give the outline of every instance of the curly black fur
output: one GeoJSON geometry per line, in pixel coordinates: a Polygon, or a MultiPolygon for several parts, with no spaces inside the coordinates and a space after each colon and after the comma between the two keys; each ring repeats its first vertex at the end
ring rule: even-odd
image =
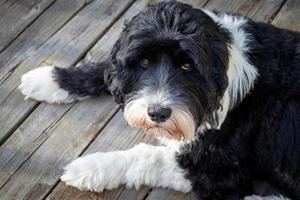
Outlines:
{"type": "Polygon", "coordinates": [[[253,36],[250,44],[251,50],[246,57],[258,68],[259,76],[255,83],[254,88],[240,103],[231,110],[219,130],[207,130],[204,135],[198,134],[198,138],[191,144],[187,144],[177,158],[182,167],[188,171],[187,177],[192,180],[194,190],[201,199],[238,199],[256,192],[255,185],[259,182],[267,182],[273,189],[271,193],[264,193],[260,195],[273,194],[283,194],[292,199],[300,199],[300,109],[300,34],[295,32],[277,28],[270,25],[249,20],[244,29],[253,36]]]}
{"type": "MultiPolygon", "coordinates": [[[[111,56],[112,65],[109,69],[110,82],[114,81],[119,84],[109,84],[111,92],[113,93],[118,103],[123,104],[126,99],[126,94],[135,90],[140,81],[144,83],[143,70],[139,70],[139,60],[145,56],[152,58],[156,55],[162,56],[165,52],[172,60],[177,68],[186,60],[193,63],[194,67],[193,72],[185,74],[184,80],[188,87],[192,87],[189,93],[191,96],[190,101],[197,100],[199,105],[193,105],[199,108],[195,118],[202,119],[204,117],[213,124],[217,123],[211,113],[220,107],[220,100],[228,84],[226,75],[226,71],[228,63],[228,54],[227,43],[231,41],[229,33],[216,24],[203,12],[189,5],[176,2],[171,2],[167,3],[163,2],[156,5],[151,5],[147,9],[136,16],[126,25],[119,38],[112,49],[111,56]]],[[[180,76],[182,76],[182,71],[180,71],[180,76]]]]}

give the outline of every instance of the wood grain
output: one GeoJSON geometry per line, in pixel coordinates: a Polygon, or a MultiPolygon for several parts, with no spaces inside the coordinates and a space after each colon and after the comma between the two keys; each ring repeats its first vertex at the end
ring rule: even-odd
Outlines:
{"type": "Polygon", "coordinates": [[[285,28],[295,31],[300,31],[300,25],[299,21],[300,17],[300,1],[298,0],[288,0],[283,6],[282,8],[272,23],[273,24],[278,27],[285,28]]]}
{"type": "Polygon", "coordinates": [[[172,190],[165,189],[159,188],[157,188],[149,194],[149,196],[145,199],[148,200],[196,200],[196,198],[192,193],[186,194],[172,190]]]}
{"type": "MultiPolygon", "coordinates": [[[[0,145],[13,130],[30,114],[37,104],[32,100],[25,102],[24,99],[16,87],[19,83],[21,74],[16,76],[10,77],[18,67],[22,68],[30,68],[38,64],[34,62],[35,56],[38,53],[37,48],[39,47],[62,27],[66,23],[81,9],[87,4],[81,1],[83,0],[75,0],[71,1],[67,0],[63,0],[56,2],[46,11],[40,16],[38,20],[34,23],[24,32],[4,51],[0,53],[0,92],[1,90],[0,102],[0,145]],[[57,12],[63,10],[65,12],[57,12]],[[15,83],[12,85],[9,83],[15,83]]],[[[30,69],[23,69],[26,70],[30,69]]]]}
{"type": "Polygon", "coordinates": [[[6,1],[0,5],[0,26],[2,31],[0,31],[0,52],[13,40],[33,21],[56,0],[46,0],[32,1],[24,0],[22,1],[6,1]]]}
{"type": "MultiPolygon", "coordinates": [[[[60,108],[68,110],[62,117],[61,114],[64,111],[57,108],[52,112],[59,112],[53,116],[50,112],[49,116],[52,117],[52,122],[50,125],[46,123],[37,125],[40,116],[39,111],[44,115],[47,114],[38,109],[33,114],[34,116],[24,123],[24,126],[20,126],[19,131],[15,134],[22,134],[28,138],[28,142],[21,141],[15,145],[22,145],[12,159],[10,159],[2,169],[1,180],[5,179],[5,182],[0,191],[0,199],[9,199],[13,196],[17,199],[21,199],[25,197],[35,197],[33,199],[39,199],[46,195],[56,183],[62,171],[63,166],[76,156],[81,151],[94,139],[97,134],[104,126],[118,108],[109,96],[103,95],[100,98],[92,99],[77,103],[69,110],[64,106],[60,108]],[[14,169],[18,169],[9,178],[4,176],[7,172],[12,173],[14,169]],[[37,133],[32,126],[38,127],[37,133]],[[22,151],[22,155],[17,153],[22,151]]],[[[2,150],[10,152],[15,151],[13,144],[2,150]]],[[[45,123],[47,116],[41,121],[45,123]]],[[[43,108],[47,110],[52,108],[43,108]]],[[[2,153],[7,155],[5,152],[2,153]]]]}
{"type": "Polygon", "coordinates": [[[68,1],[66,0],[61,0],[55,2],[44,12],[21,34],[4,50],[0,54],[0,84],[8,77],[9,77],[16,68],[23,65],[20,65],[23,61],[34,55],[34,54],[41,45],[52,36],[77,14],[84,7],[89,4],[87,1],[79,0],[68,1]]]}
{"type": "MultiPolygon", "coordinates": [[[[132,0],[119,0],[113,1],[99,0],[95,0],[77,12],[75,16],[68,21],[61,29],[40,46],[35,48],[30,55],[23,60],[0,85],[0,124],[1,128],[0,137],[0,143],[4,141],[13,131],[16,124],[20,124],[23,120],[34,108],[38,103],[35,101],[22,101],[22,96],[19,91],[16,89],[20,82],[20,78],[24,73],[45,63],[66,67],[72,65],[78,61],[88,50],[105,32],[124,10],[131,4],[132,0]]],[[[63,8],[59,8],[55,13],[62,12],[63,8]]]]}
{"type": "MultiPolygon", "coordinates": [[[[109,96],[102,95],[100,99],[95,99],[75,104],[70,111],[68,105],[56,109],[53,105],[43,104],[29,117],[25,123],[20,126],[7,142],[3,144],[1,151],[3,161],[1,181],[3,187],[0,192],[0,199],[8,199],[12,195],[18,198],[34,198],[32,199],[42,198],[56,182],[59,174],[57,174],[55,179],[51,176],[43,177],[44,173],[58,173],[55,171],[50,171],[59,159],[68,148],[71,151],[79,152],[83,150],[110,118],[118,108],[109,96]],[[64,134],[69,139],[73,139],[68,132],[76,134],[72,137],[78,138],[81,143],[73,142],[64,139],[64,134]],[[27,176],[27,170],[33,170],[36,176],[27,176]],[[39,183],[40,178],[44,182],[50,178],[50,184],[39,183]],[[20,190],[19,188],[24,184],[24,181],[31,182],[20,190]],[[46,159],[44,165],[41,164],[40,157],[46,159]],[[55,163],[53,166],[46,166],[50,162],[55,163]],[[29,137],[28,141],[23,141],[22,138],[29,137]],[[61,127],[62,131],[57,131],[56,127],[61,127]],[[30,165],[33,163],[39,163],[36,165],[30,165]],[[91,117],[86,117],[87,113],[91,117]]],[[[92,35],[90,40],[99,36],[99,31],[103,30],[110,25],[117,15],[132,2],[127,1],[108,3],[99,2],[106,13],[101,13],[99,9],[90,8],[86,13],[92,15],[88,12],[96,12],[94,20],[103,19],[101,23],[102,27],[97,29],[96,33],[90,34],[85,33],[84,30],[91,31],[91,27],[87,26],[79,34],[86,37],[92,35]],[[110,13],[112,8],[115,12],[114,14],[110,13]],[[115,10],[116,3],[119,7],[115,10]]],[[[67,56],[60,60],[67,62],[68,56],[67,56]]],[[[85,42],[83,38],[76,42],[85,42]]],[[[86,40],[84,45],[88,45],[88,40],[86,40]]],[[[55,170],[63,168],[61,167],[55,167],[55,170]]],[[[66,155],[72,157],[72,153],[66,155]]],[[[74,40],[77,39],[73,33],[74,40]]]]}

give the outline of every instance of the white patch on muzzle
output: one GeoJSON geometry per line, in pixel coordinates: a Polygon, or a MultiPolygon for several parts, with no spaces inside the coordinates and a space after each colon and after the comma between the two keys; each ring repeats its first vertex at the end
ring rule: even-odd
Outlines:
{"type": "Polygon", "coordinates": [[[155,92],[153,91],[151,95],[150,92],[143,92],[144,94],[139,98],[133,100],[126,103],[124,110],[124,116],[129,125],[135,127],[139,127],[143,128],[145,133],[153,134],[157,136],[161,136],[162,135],[170,138],[174,138],[180,140],[189,140],[193,138],[196,129],[196,125],[193,117],[191,113],[187,109],[176,106],[171,106],[171,98],[167,91],[168,90],[160,89],[155,92]],[[162,123],[158,123],[151,121],[147,113],[147,109],[149,105],[154,105],[167,106],[171,108],[172,112],[170,118],[166,121],[162,123]]]}

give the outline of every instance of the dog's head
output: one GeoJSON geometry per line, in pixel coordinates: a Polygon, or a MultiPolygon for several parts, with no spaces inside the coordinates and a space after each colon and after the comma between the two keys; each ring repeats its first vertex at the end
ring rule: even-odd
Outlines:
{"type": "Polygon", "coordinates": [[[227,38],[220,27],[202,11],[185,4],[172,1],[148,6],[146,10],[134,17],[130,22],[126,23],[123,31],[115,44],[111,53],[112,66],[107,70],[106,75],[109,88],[115,98],[116,102],[123,106],[125,118],[130,125],[144,128],[146,133],[162,134],[179,139],[190,139],[199,125],[206,122],[212,126],[219,123],[215,113],[220,107],[220,101],[228,83],[226,73],[228,62],[227,38]]]}

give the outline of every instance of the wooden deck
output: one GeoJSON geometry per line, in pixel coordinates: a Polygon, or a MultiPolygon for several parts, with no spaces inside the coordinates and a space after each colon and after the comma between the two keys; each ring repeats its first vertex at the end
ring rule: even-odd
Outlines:
{"type": "MultiPolygon", "coordinates": [[[[0,200],[39,199],[68,199],[72,200],[81,199],[113,199],[180,200],[194,199],[192,195],[162,189],[143,187],[138,191],[125,189],[124,187],[98,194],[90,192],[85,192],[66,186],[59,181],[63,166],[80,155],[98,151],[106,151],[126,149],[140,142],[155,142],[153,138],[143,135],[140,130],[129,128],[124,121],[118,107],[109,96],[103,95],[98,98],[66,105],[51,105],[30,100],[24,101],[23,97],[17,89],[22,74],[34,68],[47,64],[53,64],[59,66],[71,66],[83,61],[88,57],[98,61],[108,54],[122,27],[125,19],[129,19],[139,12],[150,0],[4,0],[0,0],[0,196],[0,200]]],[[[267,22],[278,26],[300,31],[300,0],[183,0],[187,2],[208,9],[214,9],[242,13],[256,20],[267,22]]]]}

